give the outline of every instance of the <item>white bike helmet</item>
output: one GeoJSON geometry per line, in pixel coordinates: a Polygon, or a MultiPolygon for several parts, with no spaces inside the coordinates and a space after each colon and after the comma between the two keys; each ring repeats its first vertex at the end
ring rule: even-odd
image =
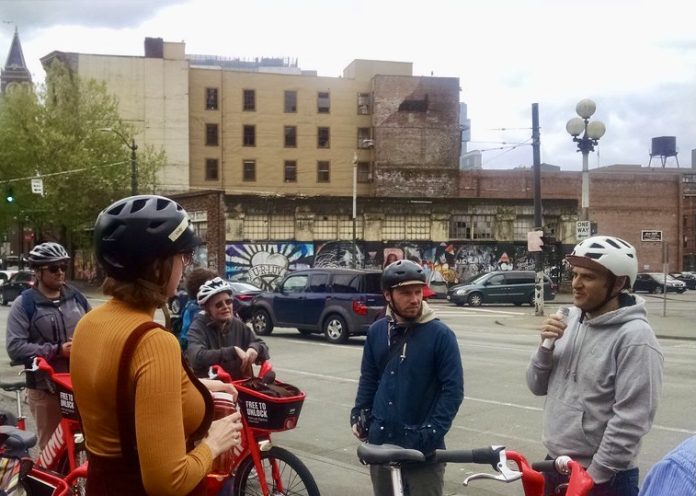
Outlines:
{"type": "Polygon", "coordinates": [[[220,277],[215,277],[214,279],[206,281],[199,289],[197,296],[197,301],[199,305],[203,305],[213,296],[224,291],[230,294],[233,294],[233,289],[229,283],[220,277]]]}
{"type": "Polygon", "coordinates": [[[592,269],[603,268],[617,277],[624,276],[628,277],[631,288],[636,280],[638,269],[638,262],[635,248],[630,244],[622,239],[616,237],[600,235],[588,238],[577,244],[571,254],[565,257],[571,265],[592,269]]]}

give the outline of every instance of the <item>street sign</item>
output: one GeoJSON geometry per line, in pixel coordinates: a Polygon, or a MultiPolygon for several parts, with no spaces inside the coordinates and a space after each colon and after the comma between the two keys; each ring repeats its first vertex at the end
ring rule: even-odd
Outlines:
{"type": "Polygon", "coordinates": [[[576,236],[577,240],[583,240],[589,238],[591,234],[591,221],[576,221],[576,236]]]}
{"type": "Polygon", "coordinates": [[[43,180],[40,178],[32,178],[31,181],[31,187],[32,193],[42,195],[42,197],[44,193],[43,184],[43,180]]]}
{"type": "Polygon", "coordinates": [[[661,242],[663,239],[661,230],[641,230],[641,241],[661,242]]]}

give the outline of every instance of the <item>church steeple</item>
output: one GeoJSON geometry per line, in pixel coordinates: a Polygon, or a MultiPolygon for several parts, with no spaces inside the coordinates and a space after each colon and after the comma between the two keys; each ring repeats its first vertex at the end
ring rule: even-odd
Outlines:
{"type": "Polygon", "coordinates": [[[15,27],[14,35],[7,59],[5,65],[0,74],[0,90],[3,94],[9,85],[16,84],[32,83],[31,75],[26,65],[19,37],[17,28],[15,27]]]}

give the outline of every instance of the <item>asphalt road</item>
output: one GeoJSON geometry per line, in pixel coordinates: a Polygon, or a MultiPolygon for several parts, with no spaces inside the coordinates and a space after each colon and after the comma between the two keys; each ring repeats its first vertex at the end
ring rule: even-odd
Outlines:
{"type": "MultiPolygon", "coordinates": [[[[544,458],[545,451],[540,441],[543,398],[536,398],[527,390],[524,377],[529,358],[538,342],[536,329],[541,321],[530,307],[499,306],[474,309],[439,302],[434,304],[439,317],[455,331],[461,351],[465,374],[465,400],[446,440],[449,448],[472,448],[500,444],[523,454],[533,461],[544,458]]],[[[329,345],[320,336],[302,337],[295,329],[275,329],[272,335],[265,338],[270,347],[273,364],[280,380],[296,385],[307,393],[297,429],[274,435],[274,442],[291,450],[307,464],[317,480],[323,495],[333,496],[361,496],[372,493],[368,472],[358,461],[355,453],[358,443],[350,432],[348,417],[356,392],[363,338],[353,338],[347,345],[329,345]]],[[[676,444],[696,431],[696,418],[690,412],[696,411],[696,372],[696,341],[685,339],[661,339],[665,358],[665,377],[662,401],[652,431],[645,437],[640,458],[641,475],[676,444]]],[[[449,464],[446,474],[446,495],[522,495],[520,483],[504,484],[492,481],[476,481],[467,489],[460,484],[469,471],[485,471],[486,467],[449,464]]],[[[673,318],[694,320],[696,316],[696,292],[692,291],[670,301],[666,322],[673,318]]],[[[0,377],[7,378],[14,375],[4,350],[4,332],[8,309],[2,306],[0,313],[0,377]]],[[[660,315],[662,301],[648,296],[650,313],[660,315]]],[[[13,397],[0,395],[0,405],[14,409],[13,397]]],[[[553,310],[557,304],[551,303],[549,310],[553,310]]]]}

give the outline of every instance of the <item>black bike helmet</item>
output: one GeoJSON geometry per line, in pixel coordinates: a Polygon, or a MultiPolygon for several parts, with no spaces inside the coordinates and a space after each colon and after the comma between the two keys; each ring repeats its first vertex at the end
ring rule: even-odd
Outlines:
{"type": "Polygon", "coordinates": [[[32,266],[38,266],[50,264],[71,259],[63,246],[54,242],[46,242],[36,246],[31,250],[25,260],[32,266]]]}
{"type": "Polygon", "coordinates": [[[94,231],[94,240],[97,259],[104,269],[107,275],[123,281],[133,281],[142,275],[142,271],[157,259],[191,251],[200,244],[200,239],[194,234],[189,217],[183,208],[176,202],[168,198],[155,195],[140,195],[122,199],[114,203],[101,212],[96,221],[94,231]]]}
{"type": "Polygon", "coordinates": [[[382,286],[383,290],[390,290],[402,286],[418,284],[419,285],[426,285],[426,277],[423,268],[418,264],[409,260],[399,260],[392,263],[385,268],[382,275],[382,286]]]}

